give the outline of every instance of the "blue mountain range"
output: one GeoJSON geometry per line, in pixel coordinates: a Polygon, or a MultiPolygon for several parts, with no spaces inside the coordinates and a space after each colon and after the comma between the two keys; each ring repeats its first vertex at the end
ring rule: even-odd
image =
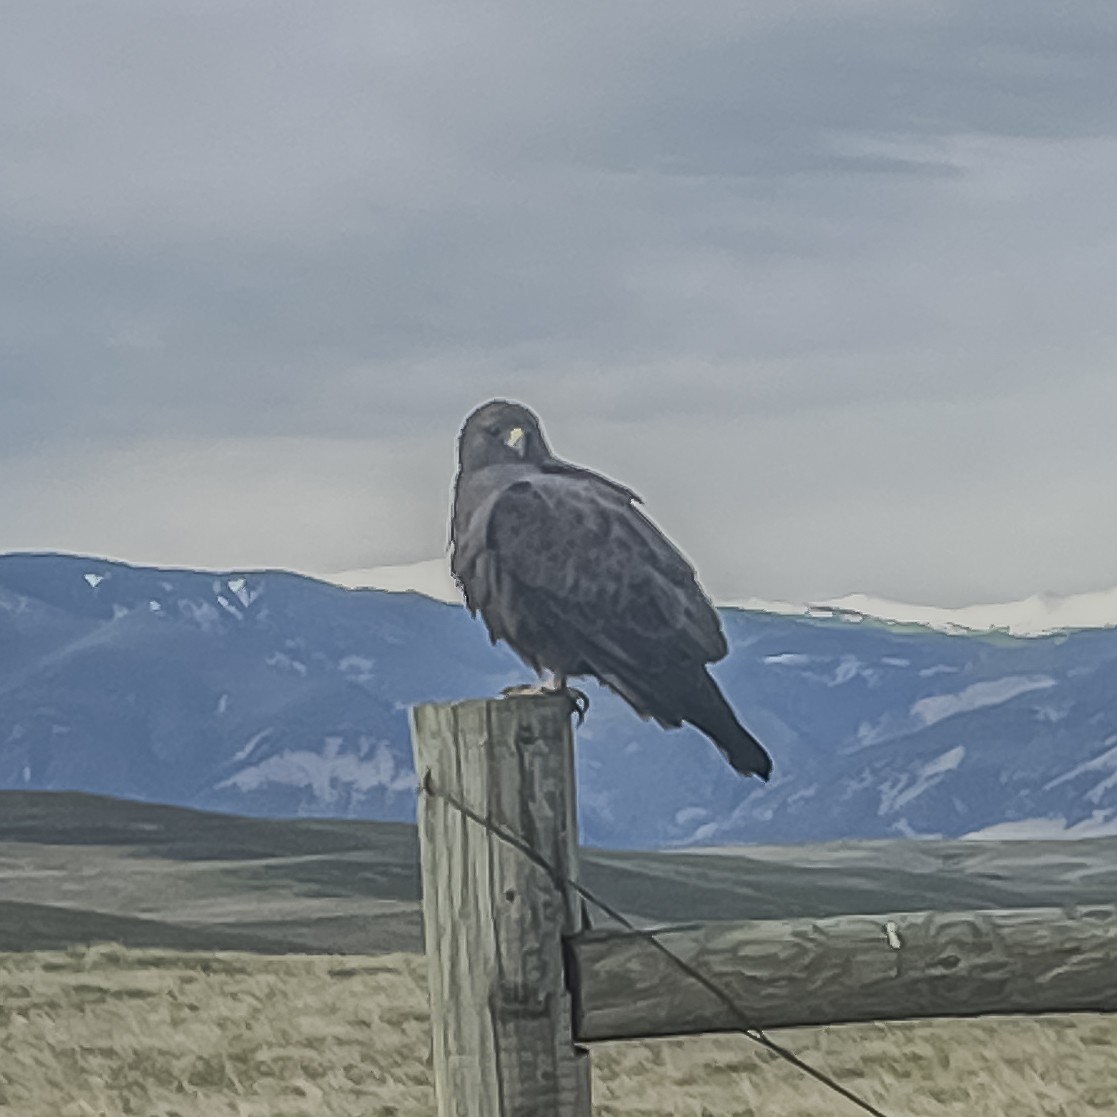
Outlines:
{"type": "MultiPolygon", "coordinates": [[[[68,789],[255,815],[411,819],[416,796],[406,709],[415,702],[489,696],[528,675],[508,650],[490,645],[481,625],[460,608],[410,593],[352,590],[281,571],[219,573],[134,567],[101,559],[48,554],[0,555],[0,788],[68,789]]],[[[1035,836],[1117,833],[1117,629],[1096,629],[1025,638],[996,634],[952,634],[843,616],[804,616],[728,609],[721,611],[732,652],[714,671],[744,721],[768,747],[776,766],[770,785],[737,777],[700,733],[645,724],[611,693],[590,686],[591,713],[578,733],[579,810],[585,842],[617,847],[805,841],[904,836],[962,836],[982,831],[1035,836]]]]}

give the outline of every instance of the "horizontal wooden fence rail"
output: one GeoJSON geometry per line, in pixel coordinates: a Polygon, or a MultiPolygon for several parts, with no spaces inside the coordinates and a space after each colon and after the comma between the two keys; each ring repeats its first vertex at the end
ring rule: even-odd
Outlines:
{"type": "MultiPolygon", "coordinates": [[[[755,1028],[772,1028],[940,1017],[1117,1011],[1117,906],[967,912],[922,912],[833,918],[710,923],[657,930],[655,939],[724,992],[755,1028]]],[[[740,1030],[743,1019],[641,933],[605,930],[582,933],[571,942],[579,1000],[575,1007],[575,1039],[580,1042],[614,1040],[740,1030]]]]}

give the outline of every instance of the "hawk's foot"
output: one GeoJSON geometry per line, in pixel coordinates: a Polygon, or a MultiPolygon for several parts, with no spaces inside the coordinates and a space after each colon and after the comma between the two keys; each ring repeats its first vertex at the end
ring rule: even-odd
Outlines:
{"type": "Polygon", "coordinates": [[[569,699],[577,716],[577,725],[582,726],[590,704],[588,696],[581,690],[569,686],[565,686],[554,692],[562,694],[569,699]]]}
{"type": "Polygon", "coordinates": [[[557,686],[538,683],[517,685],[504,688],[501,692],[501,697],[536,696],[561,696],[567,698],[577,716],[577,725],[582,726],[589,707],[589,700],[587,695],[582,691],[566,685],[557,686]]]}

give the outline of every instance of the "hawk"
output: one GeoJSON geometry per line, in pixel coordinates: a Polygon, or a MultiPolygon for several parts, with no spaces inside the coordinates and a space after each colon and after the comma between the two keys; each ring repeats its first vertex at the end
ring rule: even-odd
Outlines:
{"type": "Polygon", "coordinates": [[[480,614],[493,642],[504,641],[539,674],[551,673],[550,689],[567,692],[570,677],[591,676],[621,696],[640,715],[669,728],[689,722],[710,738],[738,773],[769,779],[771,758],[748,730],[742,726],[706,666],[727,655],[727,643],[718,616],[688,561],[639,508],[640,498],[624,485],[553,455],[535,414],[521,404],[497,399],[480,406],[469,415],[460,431],[451,520],[451,570],[472,615],[480,614]]]}

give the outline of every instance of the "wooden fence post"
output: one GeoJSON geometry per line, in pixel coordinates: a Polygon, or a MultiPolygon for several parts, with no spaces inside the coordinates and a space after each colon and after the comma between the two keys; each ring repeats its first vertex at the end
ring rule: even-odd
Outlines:
{"type": "Polygon", "coordinates": [[[429,963],[435,1083],[439,1117],[591,1117],[589,1054],[574,1046],[564,940],[581,928],[581,906],[575,894],[560,883],[576,876],[577,836],[570,704],[564,698],[531,696],[414,707],[411,732],[421,792],[419,810],[425,940],[429,963]],[[478,818],[512,834],[554,870],[551,875],[523,851],[489,831],[478,818]]]}

